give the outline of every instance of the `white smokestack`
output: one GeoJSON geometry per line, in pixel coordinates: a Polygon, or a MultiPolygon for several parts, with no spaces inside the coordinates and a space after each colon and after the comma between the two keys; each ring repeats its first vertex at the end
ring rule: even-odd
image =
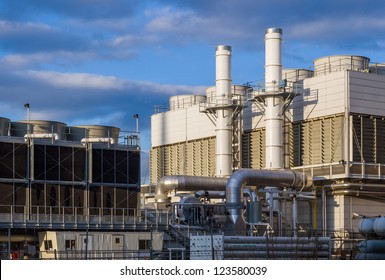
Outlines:
{"type": "Polygon", "coordinates": [[[228,106],[231,99],[231,46],[219,45],[216,49],[216,91],[215,100],[217,108],[216,113],[217,117],[216,122],[216,177],[224,177],[232,175],[232,123],[231,119],[233,110],[228,106]]]}
{"type": "Polygon", "coordinates": [[[283,113],[283,103],[284,101],[282,96],[276,96],[279,90],[279,85],[282,79],[282,57],[281,53],[282,37],[282,29],[278,28],[270,28],[266,30],[265,37],[265,91],[267,95],[272,95],[266,97],[265,125],[266,129],[266,169],[279,169],[283,168],[283,141],[282,137],[283,113]]]}

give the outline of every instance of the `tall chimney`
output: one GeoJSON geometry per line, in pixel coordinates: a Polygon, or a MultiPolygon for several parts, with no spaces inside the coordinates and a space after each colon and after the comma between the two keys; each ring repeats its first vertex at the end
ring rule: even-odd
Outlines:
{"type": "Polygon", "coordinates": [[[215,175],[218,177],[229,177],[232,173],[232,117],[233,109],[229,106],[231,101],[231,85],[232,81],[231,76],[231,46],[220,45],[216,47],[216,87],[215,102],[218,109],[216,111],[216,171],[215,175]]]}
{"type": "MultiPolygon", "coordinates": [[[[282,57],[281,53],[282,39],[282,28],[268,28],[265,33],[265,100],[266,104],[265,111],[265,137],[266,169],[272,170],[284,168],[283,159],[283,111],[284,99],[279,93],[282,76],[282,57]]],[[[277,188],[267,186],[266,189],[272,192],[267,192],[266,197],[269,204],[269,211],[270,225],[274,226],[274,216],[273,211],[280,211],[281,206],[279,201],[277,198],[279,194],[273,191],[277,188]]]]}
{"type": "Polygon", "coordinates": [[[274,95],[279,92],[279,88],[282,78],[282,57],[281,53],[282,35],[282,29],[278,28],[270,28],[266,30],[265,37],[265,92],[268,96],[265,98],[266,102],[265,120],[266,134],[266,169],[279,169],[283,168],[283,141],[282,137],[283,113],[283,103],[284,101],[282,96],[274,95]]]}

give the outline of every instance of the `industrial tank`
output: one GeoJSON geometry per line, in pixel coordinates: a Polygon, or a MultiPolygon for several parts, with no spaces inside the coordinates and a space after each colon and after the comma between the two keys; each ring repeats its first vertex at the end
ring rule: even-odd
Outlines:
{"type": "Polygon", "coordinates": [[[82,125],[78,126],[74,126],[68,127],[68,140],[74,141],[101,142],[106,142],[105,140],[110,139],[108,142],[113,143],[118,143],[120,128],[115,127],[111,126],[93,125],[82,125]]]}
{"type": "Polygon", "coordinates": [[[375,233],[379,236],[381,237],[385,237],[385,217],[383,216],[377,217],[373,224],[373,228],[375,233]]]}
{"type": "Polygon", "coordinates": [[[359,221],[358,225],[358,229],[361,234],[369,237],[375,235],[374,228],[373,229],[374,221],[377,219],[375,218],[363,218],[359,221]]]}
{"type": "Polygon", "coordinates": [[[9,127],[10,123],[10,119],[5,118],[1,118],[0,116],[0,136],[8,136],[9,127]]]}
{"type": "Polygon", "coordinates": [[[170,111],[175,111],[175,110],[188,108],[192,106],[201,102],[205,102],[207,98],[203,95],[185,94],[187,95],[178,95],[170,97],[169,101],[170,111]]]}
{"type": "Polygon", "coordinates": [[[296,69],[290,68],[292,69],[283,69],[282,72],[282,79],[285,80],[292,82],[296,82],[301,81],[307,78],[309,78],[313,76],[313,71],[305,69],[296,69]]]}
{"type": "Polygon", "coordinates": [[[369,64],[370,59],[366,57],[362,56],[352,55],[336,55],[334,56],[328,56],[319,58],[313,61],[314,69],[314,76],[318,76],[327,74],[333,72],[338,72],[344,70],[350,70],[361,71],[368,70],[369,64]]]}
{"type": "Polygon", "coordinates": [[[57,140],[66,140],[65,134],[67,125],[61,122],[44,120],[19,120],[21,121],[11,122],[11,136],[20,137],[24,137],[29,133],[32,138],[54,138],[57,140]],[[29,125],[29,130],[27,129],[29,125]]]}

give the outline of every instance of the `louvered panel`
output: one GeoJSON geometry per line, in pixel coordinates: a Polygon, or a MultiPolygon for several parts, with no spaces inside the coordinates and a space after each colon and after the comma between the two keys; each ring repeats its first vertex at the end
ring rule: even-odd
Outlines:
{"type": "Polygon", "coordinates": [[[170,146],[164,146],[163,149],[163,170],[164,176],[172,175],[170,173],[170,146]]]}
{"type": "Polygon", "coordinates": [[[202,152],[201,150],[202,157],[202,161],[201,172],[202,176],[208,176],[208,172],[209,158],[208,151],[209,141],[208,139],[204,139],[202,145],[202,152]]]}
{"type": "Polygon", "coordinates": [[[176,175],[183,175],[184,158],[183,154],[185,153],[183,151],[184,143],[178,143],[176,146],[176,175]]]}
{"type": "Polygon", "coordinates": [[[320,118],[311,122],[311,140],[310,138],[311,144],[311,152],[312,156],[310,161],[312,165],[322,163],[321,151],[322,147],[321,122],[320,118]]]}
{"type": "Polygon", "coordinates": [[[311,122],[305,122],[307,123],[303,123],[302,130],[302,134],[301,145],[303,148],[303,154],[302,158],[303,162],[303,165],[311,165],[312,153],[312,145],[311,140],[312,136],[312,132],[311,128],[312,124],[311,122]]]}
{"type": "Polygon", "coordinates": [[[379,163],[385,163],[385,120],[381,118],[377,118],[376,121],[376,135],[375,139],[376,149],[376,162],[379,163]]]}
{"type": "Polygon", "coordinates": [[[197,162],[199,159],[199,149],[196,141],[193,141],[192,144],[192,174],[190,175],[197,176],[198,172],[198,166],[197,162]]]}
{"type": "Polygon", "coordinates": [[[354,115],[353,116],[353,161],[361,161],[361,117],[354,115]]]}
{"type": "Polygon", "coordinates": [[[374,122],[372,118],[368,117],[363,117],[362,120],[362,139],[363,155],[365,162],[375,162],[375,152],[374,141],[375,137],[374,128],[374,122]]]}
{"type": "Polygon", "coordinates": [[[260,130],[253,131],[251,134],[250,144],[251,150],[251,168],[256,169],[260,169],[265,168],[265,130],[263,129],[258,129],[260,130]]]}
{"type": "Polygon", "coordinates": [[[215,176],[215,161],[216,163],[215,156],[216,145],[215,142],[215,138],[209,138],[208,145],[208,156],[209,154],[208,163],[209,161],[207,175],[210,176],[215,176]]]}
{"type": "Polygon", "coordinates": [[[184,175],[193,175],[193,144],[192,142],[188,142],[186,145],[186,158],[185,156],[186,164],[185,162],[186,170],[186,174],[184,175]]]}
{"type": "Polygon", "coordinates": [[[337,162],[342,159],[343,159],[343,135],[344,131],[343,126],[344,116],[339,116],[335,117],[330,118],[330,147],[331,151],[330,156],[330,162],[337,162]]]}
{"type": "Polygon", "coordinates": [[[331,150],[332,152],[331,143],[331,124],[334,120],[331,118],[326,118],[328,119],[324,119],[320,120],[321,124],[321,136],[320,163],[330,163],[331,161],[331,150]]]}
{"type": "Polygon", "coordinates": [[[290,152],[291,154],[290,148],[290,144],[292,140],[292,125],[291,123],[287,123],[284,127],[283,129],[284,133],[283,142],[283,150],[284,164],[284,168],[290,168],[290,152]]]}
{"type": "Polygon", "coordinates": [[[150,154],[150,171],[151,169],[150,176],[150,183],[152,184],[156,184],[159,180],[161,176],[161,163],[160,165],[161,157],[161,148],[159,147],[155,148],[152,148],[150,154]]]}
{"type": "Polygon", "coordinates": [[[300,166],[302,166],[302,123],[294,123],[292,127],[292,139],[291,144],[290,161],[291,167],[300,166]]]}
{"type": "Polygon", "coordinates": [[[244,132],[242,135],[242,168],[250,168],[251,166],[250,162],[251,160],[250,139],[251,132],[244,132]]]}

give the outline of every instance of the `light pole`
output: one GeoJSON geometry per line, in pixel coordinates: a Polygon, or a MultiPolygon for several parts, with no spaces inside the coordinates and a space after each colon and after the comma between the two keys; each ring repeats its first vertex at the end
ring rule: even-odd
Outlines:
{"type": "Polygon", "coordinates": [[[133,116],[136,120],[136,133],[139,134],[139,122],[138,124],[139,115],[138,114],[134,114],[134,116],[133,116]]]}
{"type": "Polygon", "coordinates": [[[30,105],[31,104],[27,103],[25,104],[24,105],[24,106],[27,110],[27,133],[29,139],[30,136],[30,105]]]}

